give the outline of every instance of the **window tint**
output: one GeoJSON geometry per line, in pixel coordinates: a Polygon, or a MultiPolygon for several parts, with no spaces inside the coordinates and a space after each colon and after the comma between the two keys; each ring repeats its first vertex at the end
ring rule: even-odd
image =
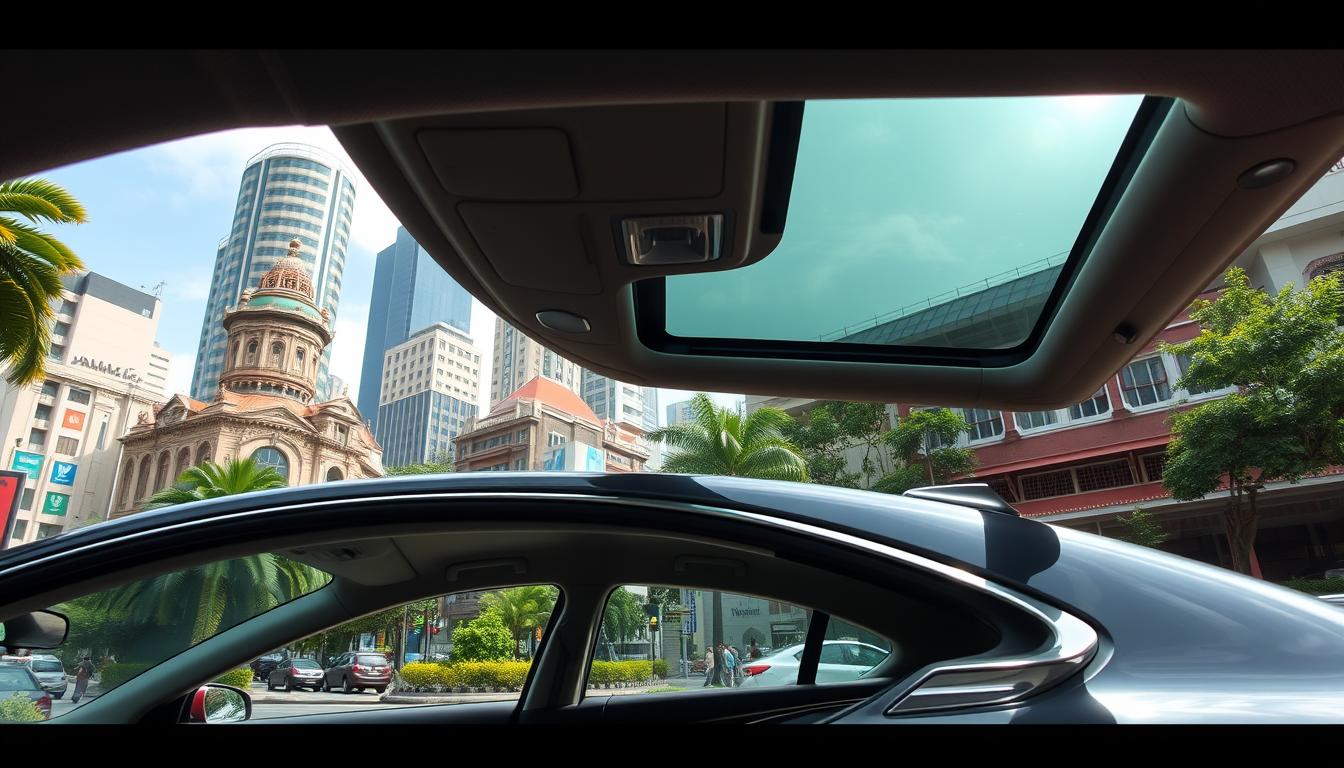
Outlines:
{"type": "Polygon", "coordinates": [[[292,661],[292,666],[301,669],[321,669],[320,665],[314,661],[307,659],[296,659],[292,661]]]}
{"type": "Polygon", "coordinates": [[[38,687],[30,673],[25,668],[12,665],[0,666],[0,691],[24,691],[33,690],[38,687]]]}

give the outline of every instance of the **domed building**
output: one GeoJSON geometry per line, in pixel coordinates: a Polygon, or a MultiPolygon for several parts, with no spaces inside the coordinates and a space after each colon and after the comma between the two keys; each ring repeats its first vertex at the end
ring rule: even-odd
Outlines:
{"type": "Polygon", "coordinates": [[[207,404],[179,393],[153,412],[140,412],[137,424],[123,439],[124,453],[111,517],[134,512],[154,493],[172,484],[184,469],[208,460],[222,463],[249,456],[285,475],[290,486],[382,475],[380,447],[353,402],[344,394],[325,402],[314,402],[320,357],[333,338],[330,314],[315,304],[312,280],[300,255],[300,242],[293,240],[287,256],[277,261],[255,289],[245,290],[236,307],[226,310],[223,325],[227,332],[225,362],[214,401],[207,404]]]}

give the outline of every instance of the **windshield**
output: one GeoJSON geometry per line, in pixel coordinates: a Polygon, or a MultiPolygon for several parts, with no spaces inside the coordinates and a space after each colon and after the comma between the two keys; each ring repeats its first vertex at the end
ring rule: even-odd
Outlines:
{"type": "Polygon", "coordinates": [[[314,661],[306,659],[296,659],[291,662],[291,665],[296,668],[303,669],[321,669],[321,666],[314,661]]]}
{"type": "Polygon", "coordinates": [[[63,672],[63,665],[58,661],[35,660],[31,664],[31,669],[35,672],[63,672]]]}
{"type": "Polygon", "coordinates": [[[357,659],[357,663],[362,665],[383,666],[388,664],[387,658],[380,655],[360,654],[357,659]]]}
{"type": "Polygon", "coordinates": [[[32,676],[24,669],[7,666],[0,666],[0,691],[26,691],[35,689],[32,676]]]}

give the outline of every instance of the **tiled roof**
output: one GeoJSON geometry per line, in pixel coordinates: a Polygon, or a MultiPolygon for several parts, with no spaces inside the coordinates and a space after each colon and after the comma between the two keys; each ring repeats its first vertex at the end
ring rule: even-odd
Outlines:
{"type": "Polygon", "coordinates": [[[561,411],[597,424],[602,422],[592,410],[577,394],[557,382],[542,376],[537,376],[516,390],[494,407],[486,418],[500,415],[512,409],[514,402],[527,401],[536,401],[561,411]]]}

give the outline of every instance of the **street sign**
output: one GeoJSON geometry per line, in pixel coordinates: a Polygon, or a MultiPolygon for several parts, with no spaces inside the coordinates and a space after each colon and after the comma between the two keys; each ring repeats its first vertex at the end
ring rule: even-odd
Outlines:
{"type": "Polygon", "coordinates": [[[688,600],[688,614],[686,619],[683,624],[683,633],[687,635],[696,633],[697,623],[696,596],[694,591],[687,590],[688,600]]]}

